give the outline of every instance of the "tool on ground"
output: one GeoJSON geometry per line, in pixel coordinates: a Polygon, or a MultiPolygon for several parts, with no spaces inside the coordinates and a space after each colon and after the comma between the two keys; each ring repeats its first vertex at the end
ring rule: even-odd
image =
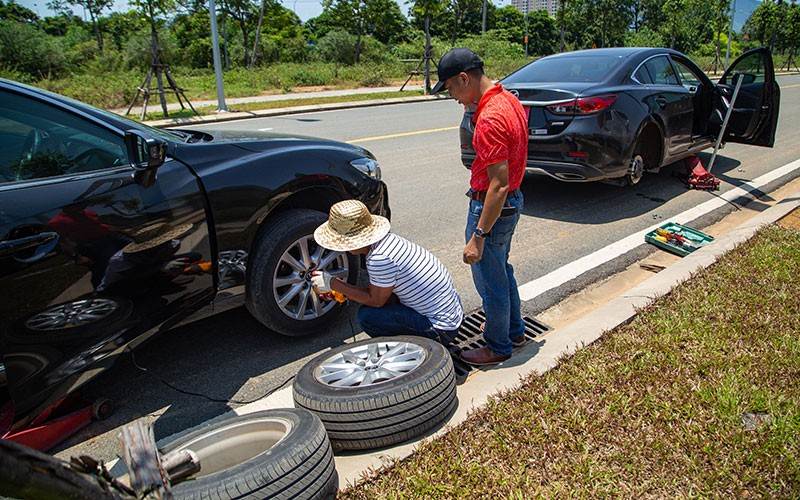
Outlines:
{"type": "Polygon", "coordinates": [[[719,189],[720,180],[711,174],[721,143],[734,108],[735,103],[743,80],[743,75],[736,73],[732,76],[736,83],[733,94],[731,98],[720,130],[715,143],[713,152],[707,169],[703,167],[697,157],[690,158],[695,162],[691,167],[691,173],[687,181],[687,185],[690,189],[711,190],[715,190],[719,189]]]}
{"type": "Polygon", "coordinates": [[[649,232],[645,236],[645,241],[677,255],[684,256],[708,244],[715,239],[711,236],[706,234],[693,228],[672,222],[668,222],[649,232]]]}

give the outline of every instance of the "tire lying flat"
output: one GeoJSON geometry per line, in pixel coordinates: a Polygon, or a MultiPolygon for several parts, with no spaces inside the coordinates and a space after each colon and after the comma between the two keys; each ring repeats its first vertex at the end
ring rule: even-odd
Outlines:
{"type": "Polygon", "coordinates": [[[190,478],[173,486],[172,491],[176,499],[307,499],[311,500],[335,498],[338,487],[338,477],[335,468],[331,446],[322,423],[314,414],[301,409],[279,409],[257,412],[213,423],[186,435],[164,447],[162,454],[187,448],[198,454],[202,470],[190,478]]]}
{"type": "Polygon", "coordinates": [[[293,387],[295,406],[313,411],[323,422],[334,450],[359,450],[385,447],[423,435],[440,425],[457,406],[455,374],[451,357],[440,343],[421,337],[399,336],[367,340],[337,347],[318,356],[305,365],[296,376],[293,387]],[[365,373],[361,384],[358,379],[361,372],[365,373]],[[393,376],[386,369],[399,374],[393,376]]]}

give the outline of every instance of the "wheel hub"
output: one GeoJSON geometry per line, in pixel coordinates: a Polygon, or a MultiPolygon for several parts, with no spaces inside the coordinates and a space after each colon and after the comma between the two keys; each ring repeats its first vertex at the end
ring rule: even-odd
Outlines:
{"type": "Polygon", "coordinates": [[[317,380],[323,384],[335,387],[361,387],[370,386],[396,379],[412,372],[422,364],[426,356],[424,349],[418,345],[408,342],[374,342],[357,346],[338,353],[326,359],[315,370],[314,375],[317,380]]]}

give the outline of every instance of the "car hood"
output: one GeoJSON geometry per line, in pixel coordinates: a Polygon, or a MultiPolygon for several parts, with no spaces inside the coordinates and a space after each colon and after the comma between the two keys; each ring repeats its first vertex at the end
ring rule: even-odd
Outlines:
{"type": "Polygon", "coordinates": [[[596,82],[575,82],[565,83],[519,83],[504,85],[505,88],[518,96],[521,101],[526,101],[547,102],[572,99],[585,94],[589,90],[600,85],[596,82]]]}
{"type": "Polygon", "coordinates": [[[252,152],[260,152],[270,150],[284,149],[329,148],[351,151],[356,154],[361,155],[372,156],[364,148],[337,141],[299,135],[294,135],[252,130],[225,130],[202,130],[203,133],[207,134],[212,143],[228,143],[252,152]]]}

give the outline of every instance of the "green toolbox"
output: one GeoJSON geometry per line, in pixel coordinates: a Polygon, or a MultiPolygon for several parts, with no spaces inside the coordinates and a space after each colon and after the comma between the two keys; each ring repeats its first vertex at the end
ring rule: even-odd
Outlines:
{"type": "Polygon", "coordinates": [[[712,242],[715,239],[709,235],[690,227],[672,222],[667,222],[660,227],[650,232],[645,235],[645,241],[672,253],[676,254],[682,257],[712,242]]]}

